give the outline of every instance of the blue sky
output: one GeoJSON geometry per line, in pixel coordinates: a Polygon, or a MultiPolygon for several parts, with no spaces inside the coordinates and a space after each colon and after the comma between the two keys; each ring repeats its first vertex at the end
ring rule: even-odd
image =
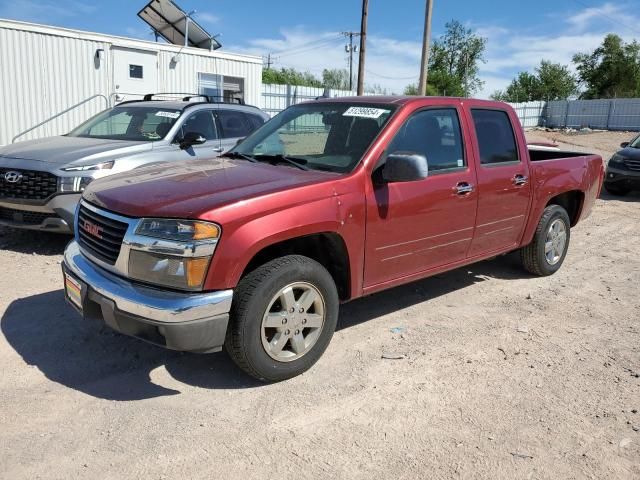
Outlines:
{"type": "MultiPolygon", "coordinates": [[[[498,88],[504,88],[518,71],[533,69],[542,58],[569,64],[573,53],[591,50],[600,44],[605,34],[615,32],[627,40],[640,37],[640,0],[607,1],[589,0],[541,0],[524,2],[511,0],[457,1],[434,0],[433,33],[436,37],[443,32],[445,23],[453,18],[461,21],[488,39],[487,62],[481,67],[481,78],[486,84],[478,96],[485,97],[498,88]]],[[[210,33],[222,33],[220,40],[227,51],[265,55],[273,52],[276,67],[292,67],[320,74],[323,68],[346,68],[345,42],[338,34],[343,30],[359,30],[361,0],[326,0],[319,2],[273,0],[267,1],[225,0],[177,0],[185,10],[197,10],[195,17],[210,33]]],[[[366,83],[380,85],[392,92],[401,92],[404,86],[417,80],[425,0],[370,0],[369,34],[366,83]]],[[[135,15],[146,1],[130,0],[91,1],[87,0],[0,0],[0,17],[152,40],[149,28],[135,15]]]]}

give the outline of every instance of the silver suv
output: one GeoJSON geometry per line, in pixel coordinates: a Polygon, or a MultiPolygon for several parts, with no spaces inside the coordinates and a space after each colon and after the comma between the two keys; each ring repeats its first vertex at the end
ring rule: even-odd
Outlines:
{"type": "Polygon", "coordinates": [[[82,192],[91,181],[106,176],[127,171],[152,163],[216,157],[229,150],[243,138],[264,124],[269,116],[256,107],[215,102],[211,98],[195,95],[183,98],[179,101],[154,100],[152,95],[146,95],[143,100],[124,102],[100,113],[66,135],[22,142],[0,148],[0,224],[14,227],[71,234],[74,213],[82,192]]]}

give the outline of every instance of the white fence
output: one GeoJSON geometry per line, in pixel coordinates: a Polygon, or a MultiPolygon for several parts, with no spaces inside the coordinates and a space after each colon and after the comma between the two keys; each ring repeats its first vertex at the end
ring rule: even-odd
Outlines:
{"type": "Polygon", "coordinates": [[[606,100],[583,100],[517,103],[512,105],[516,111],[524,127],[574,128],[578,129],[587,127],[594,129],[632,131],[640,131],[640,99],[608,99],[606,100]]]}
{"type": "Polygon", "coordinates": [[[267,84],[262,84],[262,103],[260,106],[265,112],[272,116],[292,105],[306,101],[313,100],[319,97],[337,97],[354,96],[358,93],[347,90],[328,89],[312,87],[289,85],[267,84]]]}

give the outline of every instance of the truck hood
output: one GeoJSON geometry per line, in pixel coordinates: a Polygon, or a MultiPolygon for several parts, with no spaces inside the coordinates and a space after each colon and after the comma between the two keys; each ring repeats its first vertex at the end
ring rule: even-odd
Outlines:
{"type": "Polygon", "coordinates": [[[83,196],[89,202],[122,215],[134,217],[149,217],[198,218],[210,211],[222,206],[297,187],[332,179],[340,175],[335,173],[314,171],[305,171],[282,165],[274,165],[222,158],[204,160],[182,161],[169,167],[165,164],[139,168],[135,172],[112,175],[91,183],[83,196]]]}
{"type": "Polygon", "coordinates": [[[20,168],[20,160],[43,162],[43,168],[87,165],[153,149],[152,144],[148,142],[138,142],[115,140],[62,136],[51,137],[16,143],[0,148],[0,161],[3,166],[20,168]]]}

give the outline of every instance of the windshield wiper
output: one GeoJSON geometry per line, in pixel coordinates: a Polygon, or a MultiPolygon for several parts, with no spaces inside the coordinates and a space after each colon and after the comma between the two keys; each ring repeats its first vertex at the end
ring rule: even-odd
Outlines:
{"type": "Polygon", "coordinates": [[[232,152],[228,152],[223,155],[224,156],[231,158],[238,158],[242,159],[247,160],[253,163],[257,163],[258,161],[257,159],[252,156],[238,152],[234,151],[232,152]]]}
{"type": "Polygon", "coordinates": [[[269,161],[284,162],[294,166],[302,170],[309,171],[310,169],[305,164],[309,162],[305,159],[297,158],[281,154],[262,154],[253,158],[257,161],[269,161]]]}

